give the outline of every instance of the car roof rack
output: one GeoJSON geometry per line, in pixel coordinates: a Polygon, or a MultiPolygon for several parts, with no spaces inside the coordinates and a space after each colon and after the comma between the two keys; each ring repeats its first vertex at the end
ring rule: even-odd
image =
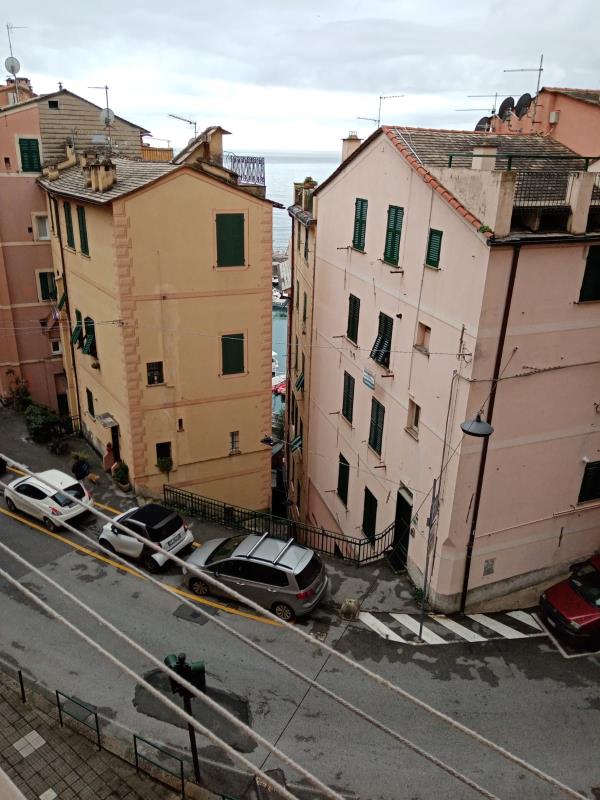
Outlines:
{"type": "Polygon", "coordinates": [[[253,554],[263,542],[269,535],[269,531],[265,531],[259,539],[250,549],[244,556],[246,558],[250,558],[253,554]]]}
{"type": "Polygon", "coordinates": [[[287,541],[279,552],[274,559],[272,563],[277,564],[294,542],[294,538],[292,537],[287,541]]]}

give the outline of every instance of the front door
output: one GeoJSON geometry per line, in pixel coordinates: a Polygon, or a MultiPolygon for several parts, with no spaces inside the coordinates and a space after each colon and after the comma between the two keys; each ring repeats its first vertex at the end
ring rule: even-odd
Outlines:
{"type": "Polygon", "coordinates": [[[119,431],[119,425],[115,425],[111,427],[111,439],[113,456],[117,464],[120,460],[119,431]]]}
{"type": "Polygon", "coordinates": [[[404,489],[398,492],[395,520],[393,547],[389,557],[390,565],[397,570],[403,570],[406,565],[412,515],[412,497],[408,491],[404,489]]]}

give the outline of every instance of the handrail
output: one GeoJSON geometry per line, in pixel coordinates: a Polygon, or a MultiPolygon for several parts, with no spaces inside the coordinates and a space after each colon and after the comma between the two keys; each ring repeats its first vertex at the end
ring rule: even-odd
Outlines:
{"type": "Polygon", "coordinates": [[[459,151],[448,153],[448,167],[452,166],[453,157],[461,157],[505,159],[508,163],[507,169],[511,170],[513,160],[523,159],[532,161],[547,160],[553,160],[584,161],[584,171],[588,171],[589,165],[592,162],[600,159],[600,156],[560,155],[528,153],[530,154],[494,153],[475,153],[472,151],[459,151]]]}

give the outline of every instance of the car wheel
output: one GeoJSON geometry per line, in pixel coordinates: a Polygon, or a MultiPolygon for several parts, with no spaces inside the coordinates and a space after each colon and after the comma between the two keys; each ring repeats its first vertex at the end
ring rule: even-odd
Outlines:
{"type": "Polygon", "coordinates": [[[6,497],[5,499],[8,510],[14,513],[16,511],[16,507],[14,503],[10,498],[6,497]]]}
{"type": "Polygon", "coordinates": [[[188,585],[191,591],[195,594],[199,596],[206,596],[209,592],[209,587],[205,582],[198,578],[194,577],[189,581],[188,585]]]}
{"type": "Polygon", "coordinates": [[[288,605],[282,602],[278,602],[273,605],[272,610],[275,615],[281,619],[287,622],[293,622],[295,619],[295,614],[292,608],[288,605]]]}
{"type": "Polygon", "coordinates": [[[59,526],[55,523],[49,518],[44,516],[43,521],[45,526],[49,531],[54,532],[58,530],[59,526]]]}
{"type": "Polygon", "coordinates": [[[142,561],[142,567],[149,573],[154,574],[159,573],[160,567],[156,561],[149,552],[144,557],[142,561]]]}
{"type": "Polygon", "coordinates": [[[104,550],[110,554],[115,555],[116,553],[115,549],[111,543],[110,542],[106,542],[101,540],[99,543],[102,548],[104,548],[104,550]]]}

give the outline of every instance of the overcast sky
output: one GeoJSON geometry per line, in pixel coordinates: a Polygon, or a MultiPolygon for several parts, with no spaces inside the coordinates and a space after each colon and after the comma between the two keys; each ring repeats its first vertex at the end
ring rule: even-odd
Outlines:
{"type": "MultiPolygon", "coordinates": [[[[404,94],[403,98],[383,100],[382,123],[471,129],[485,111],[458,112],[454,109],[489,107],[494,98],[469,98],[468,94],[534,94],[538,74],[532,72],[504,74],[503,69],[535,67],[544,53],[542,85],[600,88],[600,0],[571,0],[565,8],[552,0],[312,0],[219,0],[209,3],[198,0],[123,2],[97,0],[92,5],[30,0],[25,4],[5,4],[3,25],[27,26],[13,31],[13,50],[38,93],[54,91],[60,79],[65,87],[104,106],[103,93],[87,87],[109,83],[110,105],[115,112],[181,147],[194,131],[184,123],[168,118],[169,112],[196,121],[199,129],[218,123],[233,133],[225,145],[232,150],[340,150],[340,139],[351,129],[363,136],[373,131],[374,123],[357,120],[358,116],[377,117],[379,95],[404,94]]],[[[5,29],[2,42],[9,55],[5,29]]]]}

